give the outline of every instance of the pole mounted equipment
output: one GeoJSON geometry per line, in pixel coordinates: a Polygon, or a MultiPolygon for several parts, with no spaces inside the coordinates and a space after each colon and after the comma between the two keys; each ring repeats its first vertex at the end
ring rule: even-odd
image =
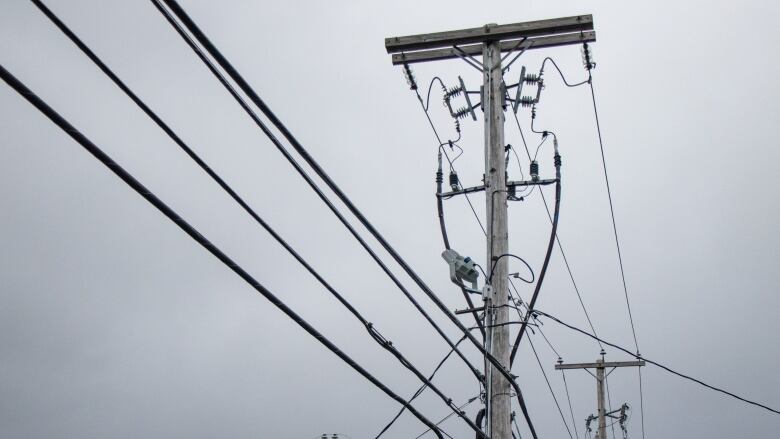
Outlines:
{"type": "MultiPolygon", "coordinates": [[[[504,131],[504,113],[507,108],[507,88],[503,79],[504,72],[525,50],[591,42],[595,41],[592,15],[576,16],[503,25],[489,24],[480,27],[435,33],[385,38],[385,47],[395,65],[403,65],[406,71],[411,63],[459,58],[482,73],[483,80],[480,104],[472,105],[464,82],[459,77],[460,85],[449,94],[445,89],[445,103],[449,106],[450,114],[457,119],[469,115],[475,120],[474,108],[481,107],[484,113],[485,168],[484,185],[473,190],[484,190],[486,195],[487,255],[486,260],[493,264],[490,288],[485,290],[485,322],[490,328],[486,335],[485,374],[488,395],[486,399],[487,415],[486,432],[493,439],[512,439],[510,395],[514,389],[532,436],[537,439],[536,432],[514,376],[509,372],[510,360],[509,314],[507,308],[509,292],[507,259],[498,257],[508,253],[508,233],[507,202],[509,190],[506,173],[504,131]],[[453,111],[448,99],[460,93],[464,95],[468,105],[464,110],[453,111]],[[502,69],[502,53],[520,50],[518,54],[502,69]],[[475,58],[482,55],[482,62],[475,58]]],[[[538,99],[542,84],[540,75],[526,75],[523,68],[513,108],[515,112],[519,105],[532,106],[538,99]],[[525,99],[522,94],[522,83],[537,85],[536,98],[525,99]]],[[[451,265],[451,279],[458,284],[464,277],[458,277],[459,270],[469,271],[464,259],[459,259],[449,250],[442,255],[451,265]]],[[[451,184],[453,194],[469,192],[451,184]]],[[[537,171],[530,184],[540,184],[537,171]]],[[[439,193],[438,198],[447,195],[439,193]]]]}
{"type": "Polygon", "coordinates": [[[479,274],[475,267],[474,261],[469,257],[464,257],[454,250],[448,249],[441,253],[441,257],[448,263],[450,271],[450,277],[451,281],[460,287],[465,288],[471,293],[482,294],[477,286],[477,282],[479,274]],[[471,283],[471,288],[466,287],[463,283],[464,281],[471,283]]]}

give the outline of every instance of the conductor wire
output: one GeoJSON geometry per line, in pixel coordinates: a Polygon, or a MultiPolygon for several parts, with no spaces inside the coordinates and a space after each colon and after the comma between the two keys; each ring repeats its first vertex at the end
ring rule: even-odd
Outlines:
{"type": "Polygon", "coordinates": [[[0,64],[0,77],[10,86],[80,145],[135,191],[145,199],[189,236],[229,268],[303,329],[356,371],[391,398],[404,405],[422,422],[436,433],[439,439],[444,439],[438,428],[405,400],[396,394],[351,358],[305,320],[296,313],[210,241],[109,156],[30,90],[0,64]]]}

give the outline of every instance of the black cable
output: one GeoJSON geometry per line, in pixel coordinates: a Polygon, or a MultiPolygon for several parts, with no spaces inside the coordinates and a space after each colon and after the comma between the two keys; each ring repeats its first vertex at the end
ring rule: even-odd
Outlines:
{"type": "Polygon", "coordinates": [[[591,79],[590,77],[584,81],[574,84],[569,84],[561,70],[552,58],[547,57],[542,61],[541,72],[545,71],[544,70],[544,66],[547,61],[551,62],[558,72],[565,85],[568,87],[577,87],[585,84],[590,83],[591,79]]]}
{"type": "MultiPolygon", "coordinates": [[[[540,334],[557,358],[562,356],[559,353],[549,340],[544,332],[541,327],[541,322],[537,321],[535,317],[532,314],[532,318],[539,323],[536,327],[540,334]]],[[[513,293],[510,289],[510,295],[513,300],[521,305],[528,311],[528,305],[524,302],[523,302],[519,292],[515,285],[511,282],[510,278],[510,285],[514,291],[513,293]],[[515,300],[515,294],[518,297],[515,300]]],[[[520,308],[515,307],[516,310],[520,310],[520,308]]],[[[519,317],[522,319],[522,316],[519,317]]]]}
{"type": "MultiPolygon", "coordinates": [[[[375,439],[379,439],[400,417],[402,415],[406,408],[402,407],[392,420],[378,433],[375,439]]],[[[435,375],[454,351],[451,349],[438,364],[428,378],[429,381],[432,381],[435,375]]],[[[412,396],[408,401],[410,403],[414,401],[417,397],[421,395],[428,386],[424,383],[412,396]]],[[[456,344],[456,346],[466,339],[464,335],[456,344]]],[[[475,422],[476,426],[481,429],[479,423],[475,422]]],[[[477,439],[479,439],[479,434],[477,434],[477,439]]]]}
{"type": "MultiPolygon", "coordinates": [[[[486,413],[486,410],[483,406],[478,412],[475,419],[475,423],[479,426],[482,427],[486,413]]],[[[512,418],[513,422],[514,420],[514,415],[512,418]]],[[[516,423],[515,421],[515,425],[516,427],[516,423]]]]}
{"type": "MultiPolygon", "coordinates": [[[[556,232],[555,237],[556,243],[561,255],[568,274],[579,302],[589,325],[594,334],[597,334],[594,326],[583,300],[569,263],[560,238],[556,232]]],[[[520,124],[517,115],[513,113],[514,119],[523,143],[525,151],[529,160],[531,160],[531,155],[520,124]]],[[[552,224],[553,220],[548,203],[547,203],[544,191],[539,190],[545,208],[545,212],[551,224],[552,224]]],[[[603,348],[598,341],[599,347],[603,348]]]]}
{"type": "Polygon", "coordinates": [[[767,410],[776,414],[780,414],[780,410],[777,410],[760,403],[746,399],[723,389],[707,384],[700,380],[676,371],[666,366],[630,351],[622,347],[604,340],[583,330],[564,322],[557,318],[545,312],[538,310],[533,310],[534,314],[546,317],[566,327],[589,337],[609,346],[619,350],[639,360],[643,360],[647,363],[652,364],[674,375],[694,382],[712,390],[725,394],[741,401],[767,410]]]}
{"type": "MultiPolygon", "coordinates": [[[[308,175],[270,130],[222,75],[201,50],[158,0],[152,0],[153,3],[189,46],[258,126],[291,165],[354,237],[383,271],[446,342],[452,348],[454,343],[422,307],[392,272],[326,196],[315,182],[308,175]]],[[[460,350],[456,349],[456,353],[469,368],[478,380],[483,380],[482,375],[471,363],[460,350]]],[[[237,82],[247,87],[246,82],[237,82]]],[[[260,99],[255,93],[254,98],[260,99]]]]}
{"type": "MultiPolygon", "coordinates": [[[[261,226],[311,274],[335,298],[365,327],[371,337],[381,346],[397,358],[401,364],[418,377],[426,386],[430,386],[451,409],[456,409],[449,398],[422,375],[417,368],[406,359],[391,342],[384,338],[374,326],[350,303],[338,292],[280,236],[220,177],[159,118],[136,94],[132,92],[96,54],[81,40],[40,0],[31,0],[43,13],[47,17],[89,58],[159,126],[179,146],[223,189],[261,226]]],[[[461,416],[467,423],[471,423],[471,419],[461,416]]],[[[479,431],[476,426],[472,425],[474,431],[479,431]]]]}
{"type": "MultiPolygon", "coordinates": [[[[445,220],[443,208],[443,199],[439,196],[442,192],[443,174],[441,157],[443,152],[439,148],[438,157],[438,167],[436,176],[437,190],[437,194],[436,198],[437,202],[437,211],[440,227],[445,249],[450,250],[450,245],[445,220]]],[[[485,339],[485,331],[481,320],[476,310],[471,312],[480,330],[483,340],[485,339]]],[[[461,290],[469,309],[474,309],[474,305],[468,292],[465,288],[461,286],[461,290]]]]}
{"type": "MultiPolygon", "coordinates": [[[[515,390],[517,395],[518,401],[534,438],[537,439],[536,433],[529,415],[520,389],[511,373],[503,366],[499,360],[485,350],[484,346],[477,340],[440,299],[368,220],[324,170],[320,166],[267,105],[262,100],[254,90],[203,33],[175,0],[164,0],[166,4],[177,16],[217,62],[290,143],[306,162],[337,196],[351,212],[419,287],[450,320],[454,324],[466,335],[469,340],[508,381],[515,390]]],[[[160,5],[158,0],[152,0],[165,15],[172,19],[160,5]]],[[[272,132],[263,130],[268,137],[272,139],[272,132]]],[[[466,358],[462,357],[464,361],[469,362],[466,358]]]]}
{"type": "MultiPolygon", "coordinates": [[[[527,304],[529,311],[526,315],[523,321],[527,322],[538,298],[548,267],[557,234],[558,221],[560,212],[561,190],[561,162],[560,157],[556,151],[554,160],[556,171],[556,182],[555,205],[552,223],[551,232],[545,257],[539,274],[539,278],[534,289],[530,302],[527,304]]],[[[510,366],[513,362],[517,351],[525,331],[526,327],[524,324],[520,329],[516,338],[510,354],[510,366]]],[[[540,190],[540,193],[544,192],[540,190]]]]}
{"type": "MultiPolygon", "coordinates": [[[[467,402],[458,407],[458,408],[462,410],[465,407],[470,404],[478,398],[478,396],[477,396],[470,398],[467,402]]],[[[442,419],[435,424],[438,426],[444,422],[448,419],[454,414],[452,413],[451,413],[447,415],[442,419]]],[[[419,439],[420,438],[431,430],[429,429],[428,429],[416,437],[415,439],[419,439]]],[[[445,432],[445,433],[448,437],[452,438],[452,436],[451,436],[445,432]]],[[[442,432],[444,432],[443,429],[442,432]]]]}
{"type": "Polygon", "coordinates": [[[303,329],[387,395],[405,406],[424,424],[434,430],[439,438],[443,438],[437,427],[420,413],[405,400],[396,394],[351,358],[273,294],[258,281],[200,233],[115,161],[24,85],[0,64],[0,77],[23,97],[122,180],[198,243],[228,267],[303,329]]]}
{"type": "Polygon", "coordinates": [[[592,81],[589,82],[590,87],[597,130],[600,149],[608,197],[611,217],[616,246],[619,262],[621,277],[633,336],[637,353],[639,353],[638,343],[628,295],[623,263],[616,224],[610,186],[609,182],[604,150],[599,120],[596,106],[595,95],[592,81]]]}
{"type": "MultiPolygon", "coordinates": [[[[572,436],[571,431],[568,426],[557,398],[545,371],[531,338],[529,336],[528,340],[535,357],[549,389],[563,421],[565,427],[568,432],[571,439],[573,439],[572,436]]],[[[519,292],[515,289],[514,294],[510,289],[510,298],[519,302],[527,307],[527,306],[520,298],[519,292]],[[515,292],[517,295],[517,299],[515,299],[515,292]]],[[[554,353],[557,355],[557,350],[554,349],[540,327],[536,326],[554,353]]],[[[523,320],[524,319],[520,308],[515,307],[519,320],[523,320]]],[[[576,433],[576,428],[573,417],[572,418],[573,425],[576,433]]],[[[560,358],[559,354],[557,358],[560,358]]],[[[568,390],[567,392],[567,398],[568,396],[568,390]]]]}
{"type": "Polygon", "coordinates": [[[512,417],[512,422],[517,432],[517,439],[521,439],[522,437],[520,433],[520,430],[518,426],[514,417],[512,417]]]}
{"type": "Polygon", "coordinates": [[[507,254],[502,254],[494,258],[488,279],[488,284],[492,284],[492,277],[494,273],[495,268],[499,260],[504,257],[512,257],[520,261],[528,268],[532,279],[528,280],[518,276],[517,278],[521,280],[526,283],[533,283],[535,279],[535,275],[533,270],[529,264],[522,258],[513,254],[505,253],[507,254]]]}
{"type": "Polygon", "coordinates": [[[644,419],[643,400],[643,390],[642,379],[641,368],[642,367],[638,368],[639,380],[640,405],[640,415],[642,438],[644,439],[645,435],[644,419]]]}
{"type": "MultiPolygon", "coordinates": [[[[600,126],[595,97],[593,82],[591,76],[589,75],[588,83],[590,88],[597,131],[608,197],[611,217],[619,263],[622,283],[633,337],[638,356],[640,354],[635,327],[629,300],[623,262],[616,225],[615,217],[608,175],[602,136],[600,126]]],[[[640,410],[642,422],[642,435],[644,439],[644,420],[642,384],[641,371],[638,376],[639,377],[640,397],[640,410]]]]}
{"type": "MultiPolygon", "coordinates": [[[[469,206],[471,211],[475,218],[479,226],[483,232],[483,234],[487,235],[487,232],[481,220],[478,215],[474,206],[469,197],[467,193],[462,193],[469,206]]],[[[429,116],[426,111],[426,116],[428,119],[435,136],[436,136],[437,140],[439,139],[438,133],[429,116]]],[[[445,152],[444,156],[448,159],[449,165],[451,170],[455,171],[453,163],[445,152]]],[[[458,186],[460,190],[465,189],[464,188],[460,181],[458,181],[458,186]]],[[[418,99],[421,99],[419,95],[418,93],[418,99]]]]}
{"type": "MultiPolygon", "coordinates": [[[[609,373],[607,373],[604,377],[607,395],[608,411],[608,412],[612,412],[611,400],[611,396],[608,383],[608,377],[609,373]]],[[[615,434],[614,423],[614,421],[611,425],[611,427],[613,439],[617,439],[615,434]]]]}
{"type": "MultiPolygon", "coordinates": [[[[565,377],[565,371],[561,368],[561,372],[564,385],[570,411],[573,426],[577,439],[579,439],[578,432],[576,425],[575,418],[573,410],[570,396],[567,383],[565,377]]],[[[559,355],[559,362],[560,360],[561,357],[559,355]]]]}
{"type": "Polygon", "coordinates": [[[536,160],[540,149],[544,144],[547,140],[549,136],[543,136],[542,140],[537,147],[534,155],[533,158],[534,162],[536,160]]]}
{"type": "Polygon", "coordinates": [[[574,439],[571,431],[566,420],[560,405],[551,385],[534,345],[530,337],[528,339],[530,346],[539,366],[549,390],[559,412],[560,416],[569,435],[570,439],[574,439]]]}
{"type": "Polygon", "coordinates": [[[427,93],[426,103],[424,106],[424,110],[427,112],[430,107],[429,108],[430,100],[430,96],[433,84],[437,80],[441,85],[443,89],[446,88],[446,87],[441,79],[437,76],[434,76],[429,84],[429,85],[427,93]]]}

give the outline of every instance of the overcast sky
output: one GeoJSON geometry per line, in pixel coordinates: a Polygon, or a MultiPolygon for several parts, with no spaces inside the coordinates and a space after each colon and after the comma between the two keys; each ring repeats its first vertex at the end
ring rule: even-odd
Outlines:
{"type": "MultiPolygon", "coordinates": [[[[776,131],[780,109],[777,2],[724,2],[492,1],[294,2],[185,0],[180,3],[366,215],[452,309],[465,307],[460,292],[449,282],[435,207],[436,142],[415,97],[383,48],[384,37],[592,13],[596,30],[594,81],[633,314],[643,355],[769,406],[780,407],[778,263],[780,204],[776,131]]],[[[172,437],[313,438],[324,432],[342,432],[356,439],[373,437],[399,407],[319,344],[128,187],[5,84],[1,84],[0,103],[0,436],[11,438],[70,437],[172,437]]],[[[50,0],[46,3],[266,219],[426,374],[449,350],[184,44],[149,1],[50,0]]],[[[400,395],[410,396],[420,383],[367,336],[361,326],[84,56],[29,1],[3,0],[0,13],[0,62],[287,303],[400,395]]],[[[559,234],[584,301],[601,337],[630,348],[633,344],[617,263],[589,89],[567,89],[549,67],[535,127],[557,132],[563,157],[563,197],[559,234]]],[[[780,417],[649,367],[643,371],[646,437],[775,437],[780,417]]],[[[522,345],[515,367],[540,439],[568,436],[528,343],[522,345]]],[[[510,206],[510,249],[539,270],[550,231],[539,192],[510,206]]],[[[537,307],[581,327],[587,324],[557,249],[537,307]]],[[[464,199],[456,197],[445,204],[452,247],[484,264],[484,237],[464,199]]],[[[465,185],[478,185],[483,171],[482,125],[468,120],[463,123],[462,155],[455,164],[465,185]]],[[[507,74],[506,82],[516,83],[520,65],[537,72],[545,55],[553,57],[571,81],[585,79],[578,46],[526,53],[507,74]]],[[[630,404],[629,436],[641,437],[637,371],[623,368],[609,376],[611,405],[630,404]]],[[[594,361],[600,351],[593,341],[548,321],[542,329],[566,362],[594,361]]],[[[570,371],[566,376],[579,437],[584,436],[584,419],[595,410],[595,380],[585,372],[570,371]]],[[[463,62],[453,60],[412,67],[423,88],[436,74],[451,86],[460,74],[472,90],[480,87],[481,75],[463,62]]],[[[452,358],[435,381],[459,404],[478,394],[478,386],[462,362],[452,358]]],[[[570,424],[561,374],[552,369],[557,357],[538,334],[530,335],[570,424]]],[[[426,428],[408,413],[387,433],[390,438],[414,438],[426,428]]],[[[449,410],[429,391],[414,404],[431,419],[440,420],[449,410]]],[[[434,122],[445,138],[455,134],[434,87],[431,106],[434,122]]],[[[404,276],[404,281],[454,339],[458,332],[404,276]]],[[[465,423],[451,417],[442,427],[456,438],[473,437],[465,423]]],[[[538,144],[526,109],[518,113],[531,148],[538,144]]],[[[550,145],[539,152],[543,177],[553,172],[550,145]]],[[[523,145],[512,119],[506,120],[507,143],[523,145]]],[[[478,215],[484,216],[484,197],[473,196],[478,215]]],[[[481,361],[474,348],[463,348],[477,365],[481,361]]],[[[479,408],[477,401],[465,409],[472,418],[479,408]]],[[[609,349],[610,361],[629,358],[609,349]]],[[[510,165],[510,178],[519,179],[518,167],[510,165]]]]}

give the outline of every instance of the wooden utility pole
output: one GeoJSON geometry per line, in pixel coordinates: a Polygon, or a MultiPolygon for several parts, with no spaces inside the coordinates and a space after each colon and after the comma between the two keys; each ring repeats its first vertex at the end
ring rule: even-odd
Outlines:
{"type": "MultiPolygon", "coordinates": [[[[485,166],[484,183],[487,211],[487,263],[490,268],[487,281],[492,288],[490,297],[486,297],[485,324],[487,330],[486,345],[487,351],[508,371],[510,367],[510,343],[508,301],[508,259],[502,255],[508,254],[507,207],[507,191],[504,132],[505,90],[502,65],[502,52],[521,51],[595,41],[592,16],[578,16],[504,25],[488,24],[483,27],[427,34],[386,38],[385,45],[388,53],[392,54],[392,63],[398,65],[455,58],[460,58],[482,71],[483,79],[481,107],[484,113],[485,166]],[[482,63],[473,57],[482,54],[482,63]]],[[[490,362],[486,361],[487,413],[487,433],[493,439],[512,439],[511,420],[511,389],[509,380],[490,362]]],[[[468,92],[463,85],[461,91],[466,97],[468,92]]],[[[469,101],[469,110],[474,113],[469,101]]]]}
{"type": "MultiPolygon", "coordinates": [[[[504,155],[504,101],[503,76],[501,68],[501,55],[499,42],[488,42],[483,45],[483,92],[485,155],[485,176],[487,224],[487,258],[490,268],[489,273],[492,290],[492,296],[486,309],[487,331],[491,332],[490,354],[508,369],[510,364],[510,341],[509,326],[502,324],[509,321],[508,294],[508,259],[501,256],[508,253],[506,173],[504,155]]],[[[492,365],[486,364],[490,371],[488,378],[490,382],[488,421],[489,433],[494,438],[511,437],[511,389],[508,380],[492,365]]]]}
{"type": "Polygon", "coordinates": [[[593,363],[584,363],[556,364],[554,368],[558,370],[569,369],[596,369],[597,401],[598,433],[595,439],[606,439],[606,415],[605,392],[605,382],[606,376],[616,368],[621,367],[640,367],[645,366],[645,361],[609,362],[604,362],[604,354],[602,350],[602,358],[593,363]],[[613,369],[608,373],[606,373],[606,368],[613,369]]]}

